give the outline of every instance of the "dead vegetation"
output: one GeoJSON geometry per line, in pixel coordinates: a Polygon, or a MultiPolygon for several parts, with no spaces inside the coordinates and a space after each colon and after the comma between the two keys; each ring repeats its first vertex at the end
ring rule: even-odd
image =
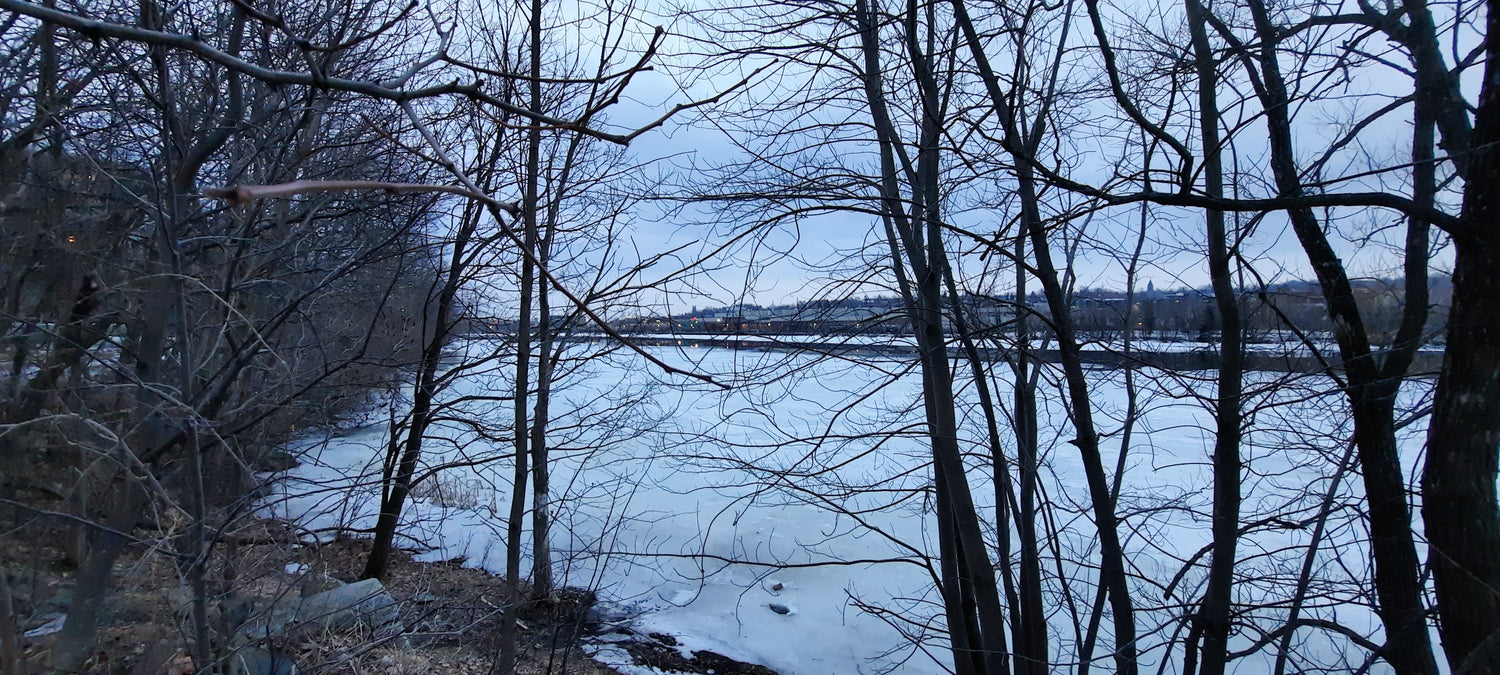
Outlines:
{"type": "MultiPolygon", "coordinates": [[[[388,589],[399,604],[404,633],[378,636],[363,628],[272,637],[257,643],[272,653],[289,656],[302,673],[395,674],[493,672],[501,610],[513,597],[502,579],[462,565],[462,561],[417,562],[405,551],[392,557],[388,589]]],[[[144,540],[123,554],[103,615],[99,639],[82,672],[97,674],[196,673],[186,648],[191,595],[171,558],[144,540]]],[[[210,572],[216,584],[215,617],[221,627],[243,618],[247,608],[262,606],[280,597],[312,594],[357,579],[370,545],[366,541],[347,539],[308,545],[284,522],[257,520],[225,539],[225,560],[210,572]]],[[[38,516],[25,526],[37,536],[11,538],[16,544],[0,553],[20,630],[33,635],[24,639],[24,673],[49,672],[49,652],[56,635],[47,629],[67,609],[74,571],[66,564],[62,528],[40,526],[50,517],[38,516]]],[[[578,647],[593,595],[565,590],[523,611],[519,673],[615,673],[592,660],[578,647]]]]}

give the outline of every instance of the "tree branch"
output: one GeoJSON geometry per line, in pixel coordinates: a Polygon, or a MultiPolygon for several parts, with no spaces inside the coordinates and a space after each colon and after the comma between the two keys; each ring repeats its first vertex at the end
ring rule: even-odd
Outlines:
{"type": "Polygon", "coordinates": [[[453,194],[475,199],[498,208],[513,216],[520,213],[520,206],[511,202],[500,202],[487,195],[462,186],[401,183],[361,180],[301,180],[271,185],[245,185],[220,188],[205,188],[201,191],[206,196],[233,204],[243,204],[260,199],[285,199],[303,195],[358,191],[381,191],[392,194],[401,193],[442,193],[453,194]]]}

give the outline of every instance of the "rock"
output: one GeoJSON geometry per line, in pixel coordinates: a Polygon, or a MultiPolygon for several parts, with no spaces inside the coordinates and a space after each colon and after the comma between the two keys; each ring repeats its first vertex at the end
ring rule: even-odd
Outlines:
{"type": "Polygon", "coordinates": [[[790,608],[785,605],[777,603],[769,603],[768,607],[774,612],[781,615],[786,615],[791,612],[790,608]]]}
{"type": "Polygon", "coordinates": [[[230,659],[229,675],[297,675],[299,671],[294,661],[290,656],[283,653],[273,652],[257,647],[246,647],[235,653],[230,659]]]}
{"type": "Polygon", "coordinates": [[[773,592],[781,592],[784,588],[784,584],[779,582],[775,582],[769,589],[773,592]]]}
{"type": "Polygon", "coordinates": [[[663,672],[693,673],[723,675],[777,675],[776,671],[762,665],[745,663],[708,650],[691,651],[690,655],[684,657],[680,648],[663,644],[655,640],[621,642],[617,645],[630,654],[635,665],[648,667],[663,672]]]}
{"type": "Polygon", "coordinates": [[[593,635],[617,635],[628,636],[636,634],[630,625],[633,618],[640,613],[637,607],[629,605],[623,605],[600,600],[589,607],[583,618],[582,623],[586,633],[593,635]]]}
{"type": "Polygon", "coordinates": [[[378,635],[389,635],[403,630],[396,601],[377,579],[368,579],[299,599],[286,597],[264,608],[242,628],[237,636],[241,641],[252,641],[274,635],[300,633],[310,631],[341,631],[359,626],[371,629],[378,635]]]}
{"type": "Polygon", "coordinates": [[[40,617],[47,622],[37,627],[24,632],[23,637],[27,639],[37,639],[60,632],[63,628],[67,616],[59,613],[40,617]]]}
{"type": "Polygon", "coordinates": [[[305,598],[346,586],[345,582],[325,574],[319,573],[317,574],[305,574],[299,578],[299,587],[301,596],[305,598]]]}
{"type": "Polygon", "coordinates": [[[399,631],[399,609],[395,600],[378,579],[367,579],[313,595],[303,599],[295,615],[297,626],[316,626],[316,630],[336,630],[361,625],[380,631],[394,627],[399,631]]]}

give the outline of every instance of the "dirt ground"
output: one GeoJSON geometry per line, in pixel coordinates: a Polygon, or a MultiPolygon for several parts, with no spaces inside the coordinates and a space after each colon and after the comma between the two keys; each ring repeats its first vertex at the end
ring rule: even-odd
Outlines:
{"type": "MultiPolygon", "coordinates": [[[[400,550],[392,556],[386,587],[399,604],[405,634],[382,638],[358,629],[273,638],[264,646],[293,657],[301,672],[360,675],[433,673],[486,674],[495,672],[501,611],[510,598],[504,580],[454,561],[421,564],[400,550]]],[[[117,564],[113,587],[106,604],[99,639],[85,672],[93,674],[187,674],[195,671],[185,651],[190,595],[173,560],[159,550],[161,540],[142,537],[142,544],[131,547],[117,564]]],[[[370,544],[352,538],[319,545],[305,545],[284,522],[258,521],[222,538],[210,575],[214,622],[232,621],[234,609],[283,596],[314,593],[357,580],[370,544]]],[[[67,528],[38,528],[32,522],[33,537],[10,537],[0,559],[10,580],[20,633],[53,621],[67,609],[73,571],[66,556],[67,528]]],[[[550,598],[529,603],[520,615],[519,672],[591,675],[617,672],[593,661],[577,647],[593,597],[590,593],[565,590],[550,598]]],[[[54,635],[23,640],[27,672],[44,673],[54,635]]]]}

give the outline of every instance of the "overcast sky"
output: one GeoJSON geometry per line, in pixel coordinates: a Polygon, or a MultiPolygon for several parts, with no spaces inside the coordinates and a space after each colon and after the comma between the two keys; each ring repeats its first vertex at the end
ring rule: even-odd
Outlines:
{"type": "MultiPolygon", "coordinates": [[[[828,279],[859,263],[856,251],[879,256],[881,243],[878,220],[865,214],[831,213],[796,219],[763,232],[754,245],[743,241],[678,290],[693,289],[673,302],[703,306],[742,300],[764,305],[808,300],[826,290],[828,279]]],[[[637,139],[629,150],[635,158],[680,185],[710,180],[701,170],[745,157],[738,145],[762,142],[717,123],[713,117],[802,75],[795,65],[782,64],[719,105],[692,111],[637,139]]],[[[696,71],[704,57],[681,53],[703,51],[702,43],[670,38],[654,70],[637,76],[624,103],[611,112],[610,123],[625,129],[644,124],[674,104],[707,97],[733,84],[757,64],[743,63],[709,78],[696,71]]],[[[1148,213],[1149,225],[1138,286],[1151,282],[1158,288],[1207,285],[1201,211],[1155,207],[1148,213]]],[[[709,203],[671,210],[672,204],[649,203],[637,208],[632,237],[643,252],[688,245],[683,260],[714,250],[740,225],[723,217],[727,209],[709,203]]],[[[1297,120],[1305,120],[1296,131],[1301,152],[1320,153],[1341,122],[1409,91],[1409,81],[1390,70],[1354,71],[1344,91],[1371,96],[1349,96],[1314,110],[1300,110],[1297,120]]],[[[1087,231],[1098,245],[1080,249],[1076,263],[1078,286],[1122,288],[1125,281],[1123,256],[1134,248],[1141,215],[1137,207],[1105,209],[1087,220],[1087,231]]],[[[1355,275],[1391,276],[1397,272],[1402,222],[1389,212],[1355,213],[1340,211],[1334,240],[1355,275]]],[[[1300,247],[1281,214],[1269,214],[1256,221],[1241,253],[1268,282],[1313,278],[1300,247]]],[[[1409,110],[1404,109],[1369,127],[1328,170],[1351,173],[1409,152],[1409,110]]],[[[1254,118],[1254,106],[1248,106],[1231,161],[1267,180],[1263,121],[1254,118]]],[[[1001,215],[991,211],[964,211],[952,205],[947,217],[954,223],[986,232],[998,229],[1001,215]]],[[[1330,188],[1404,191],[1403,174],[1338,183],[1330,188]]],[[[665,14],[667,7],[649,7],[641,32],[651,23],[666,25],[679,32],[691,31],[691,23],[665,14]]],[[[1089,182],[1103,180],[1108,167],[1070,169],[1071,177],[1089,182]]],[[[1448,253],[1440,252],[1433,265],[1441,273],[1451,265],[1448,253]]],[[[979,271],[969,255],[964,268],[969,274],[979,271]]],[[[1164,26],[1175,20],[1169,13],[1156,19],[1164,26]]],[[[1240,223],[1250,224],[1251,214],[1241,214],[1240,223]]],[[[1078,155],[1087,160],[1093,150],[1085,149],[1078,155]]],[[[1226,87],[1225,99],[1236,95],[1226,87]]]]}

